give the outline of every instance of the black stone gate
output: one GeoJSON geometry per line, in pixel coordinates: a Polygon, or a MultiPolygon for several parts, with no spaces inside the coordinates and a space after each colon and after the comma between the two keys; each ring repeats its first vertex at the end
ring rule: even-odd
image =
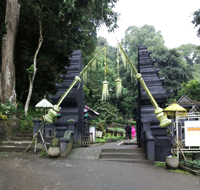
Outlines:
{"type": "MultiPolygon", "coordinates": [[[[144,90],[142,86],[138,82],[138,89],[139,93],[138,98],[138,109],[137,130],[138,146],[144,148],[146,151],[148,159],[154,161],[164,161],[166,157],[170,154],[172,144],[168,137],[166,128],[161,128],[154,112],[154,108],[144,90]]],[[[83,84],[82,82],[75,85],[61,104],[61,113],[62,117],[57,121],[52,124],[45,125],[45,139],[51,139],[54,134],[54,130],[57,130],[57,138],[62,138],[66,130],[70,130],[74,131],[75,147],[79,147],[88,145],[90,140],[89,135],[89,126],[88,122],[84,118],[84,108],[85,106],[84,101],[83,84]]],[[[161,105],[165,101],[168,96],[167,91],[163,87],[162,82],[165,78],[158,78],[158,69],[155,69],[153,65],[155,61],[150,59],[150,52],[148,51],[146,46],[140,46],[138,50],[138,72],[142,74],[142,77],[148,88],[158,104],[161,105]]],[[[60,76],[63,80],[62,84],[56,84],[58,90],[56,94],[49,98],[56,104],[65,91],[69,88],[70,84],[74,81],[75,76],[79,76],[82,69],[81,53],[80,49],[72,53],[72,57],[70,59],[70,67],[65,66],[67,74],[60,76]]]]}
{"type": "MultiPolygon", "coordinates": [[[[147,158],[152,161],[165,161],[166,156],[170,155],[171,148],[172,144],[171,141],[167,135],[167,131],[166,127],[162,128],[159,126],[159,122],[156,117],[154,113],[155,108],[154,108],[142,86],[138,82],[138,110],[137,131],[138,145],[146,150],[147,158]]],[[[164,103],[166,99],[169,95],[162,85],[164,78],[159,78],[158,73],[159,69],[154,68],[155,60],[150,60],[150,51],[147,51],[147,47],[142,45],[143,46],[139,46],[138,53],[138,72],[142,74],[142,77],[151,93],[155,99],[159,106],[164,103]]]]}
{"type": "MultiPolygon", "coordinates": [[[[89,127],[84,118],[84,109],[85,105],[84,100],[83,86],[83,82],[79,83],[79,82],[74,85],[74,86],[67,96],[63,101],[60,106],[61,106],[61,109],[60,114],[62,115],[60,119],[52,124],[47,124],[45,127],[45,139],[47,140],[52,138],[54,134],[54,130],[56,130],[56,135],[58,138],[62,138],[65,132],[65,131],[70,130],[74,131],[74,137],[75,147],[79,147],[88,145],[89,143],[89,127]]],[[[82,69],[82,60],[81,51],[77,50],[72,53],[72,57],[70,59],[70,67],[65,66],[66,71],[66,75],[61,75],[62,80],[64,81],[60,84],[56,84],[58,90],[56,94],[52,96],[50,96],[50,99],[56,104],[60,98],[69,87],[74,80],[75,76],[79,76],[80,73],[82,69]]]]}

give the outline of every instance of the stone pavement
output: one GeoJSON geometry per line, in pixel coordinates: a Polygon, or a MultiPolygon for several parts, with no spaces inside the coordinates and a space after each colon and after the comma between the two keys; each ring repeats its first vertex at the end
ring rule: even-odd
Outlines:
{"type": "MultiPolygon", "coordinates": [[[[121,146],[124,142],[136,142],[135,139],[133,140],[123,140],[116,142],[110,143],[106,143],[92,144],[88,147],[77,148],[72,150],[72,152],[68,155],[68,159],[86,160],[99,160],[99,157],[102,149],[107,148],[125,148],[121,146]]],[[[127,148],[133,147],[133,145],[126,145],[126,149],[127,148]]]]}
{"type": "Polygon", "coordinates": [[[74,149],[68,158],[51,159],[47,158],[40,158],[39,155],[27,153],[28,154],[20,153],[0,153],[0,190],[7,190],[11,189],[18,190],[170,190],[200,190],[200,177],[178,173],[173,172],[161,167],[156,167],[152,165],[111,162],[99,161],[98,158],[99,153],[103,147],[116,146],[115,142],[98,146],[91,146],[87,148],[74,149]]]}

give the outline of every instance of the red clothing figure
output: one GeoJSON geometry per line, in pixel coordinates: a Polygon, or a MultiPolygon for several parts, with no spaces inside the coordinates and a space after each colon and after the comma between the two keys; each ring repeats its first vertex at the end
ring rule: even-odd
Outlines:
{"type": "Polygon", "coordinates": [[[132,126],[132,131],[131,129],[132,133],[132,138],[134,138],[136,134],[136,130],[134,126],[132,126]]]}

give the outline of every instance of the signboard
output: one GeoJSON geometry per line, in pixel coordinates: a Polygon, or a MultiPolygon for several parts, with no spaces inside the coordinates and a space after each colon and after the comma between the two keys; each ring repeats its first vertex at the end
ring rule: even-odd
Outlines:
{"type": "Polygon", "coordinates": [[[194,121],[185,121],[185,146],[200,146],[200,120],[196,121],[198,120],[194,121]]]}
{"type": "Polygon", "coordinates": [[[96,131],[96,137],[102,137],[102,131],[96,131]]]}

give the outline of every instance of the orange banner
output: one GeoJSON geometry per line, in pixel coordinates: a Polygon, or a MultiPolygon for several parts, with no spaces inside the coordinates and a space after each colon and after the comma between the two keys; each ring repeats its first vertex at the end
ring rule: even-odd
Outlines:
{"type": "Polygon", "coordinates": [[[190,131],[200,131],[200,127],[188,127],[187,130],[190,131]]]}

